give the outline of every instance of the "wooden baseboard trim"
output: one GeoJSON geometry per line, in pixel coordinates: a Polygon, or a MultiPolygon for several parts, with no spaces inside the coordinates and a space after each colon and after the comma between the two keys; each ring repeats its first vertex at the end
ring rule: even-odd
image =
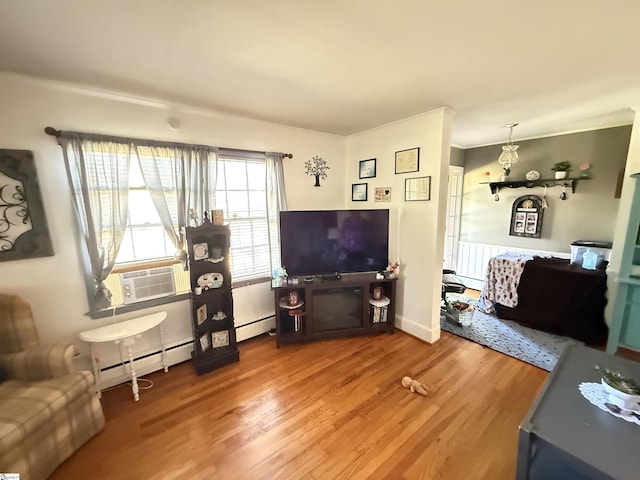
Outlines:
{"type": "Polygon", "coordinates": [[[621,357],[640,362],[640,352],[626,348],[622,347],[619,347],[616,353],[616,355],[621,357]]]}

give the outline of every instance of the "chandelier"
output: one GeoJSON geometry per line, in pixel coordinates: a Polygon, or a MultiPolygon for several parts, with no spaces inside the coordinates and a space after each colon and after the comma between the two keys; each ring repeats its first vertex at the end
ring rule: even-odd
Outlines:
{"type": "Polygon", "coordinates": [[[499,156],[498,161],[503,168],[505,176],[507,176],[510,174],[510,170],[513,164],[517,162],[518,158],[518,154],[517,151],[520,145],[514,145],[511,140],[513,129],[519,123],[511,123],[506,125],[504,125],[510,129],[510,131],[507,144],[502,146],[502,152],[499,156]]]}

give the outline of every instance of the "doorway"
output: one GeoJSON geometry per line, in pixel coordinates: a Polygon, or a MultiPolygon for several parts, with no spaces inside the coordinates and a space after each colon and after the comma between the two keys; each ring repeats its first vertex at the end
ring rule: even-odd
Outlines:
{"type": "Polygon", "coordinates": [[[445,232],[444,259],[443,268],[447,269],[456,270],[458,249],[458,243],[460,236],[461,210],[463,186],[464,168],[459,166],[449,166],[447,206],[445,232]]]}

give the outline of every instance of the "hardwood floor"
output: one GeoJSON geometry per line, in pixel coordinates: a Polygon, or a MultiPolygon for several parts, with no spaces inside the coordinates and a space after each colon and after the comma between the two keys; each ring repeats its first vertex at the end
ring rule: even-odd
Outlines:
{"type": "Polygon", "coordinates": [[[546,378],[547,372],[443,331],[441,340],[432,346],[397,330],[395,334],[326,341],[275,348],[275,338],[265,336],[240,343],[240,362],[198,377],[189,361],[149,376],[155,387],[141,392],[140,402],[133,402],[128,384],[103,393],[103,403],[107,427],[58,468],[50,479],[268,479],[275,478],[306,479],[367,478],[418,479],[514,479],[518,427],[546,378]],[[401,387],[400,380],[406,374],[426,384],[430,395],[424,398],[401,387]]]}

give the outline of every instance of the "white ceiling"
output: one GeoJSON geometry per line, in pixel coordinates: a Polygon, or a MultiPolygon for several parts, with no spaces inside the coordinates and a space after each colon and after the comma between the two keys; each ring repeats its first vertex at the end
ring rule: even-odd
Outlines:
{"type": "Polygon", "coordinates": [[[460,148],[505,141],[508,134],[505,124],[519,121],[514,140],[633,122],[631,107],[640,105],[640,63],[638,59],[640,4],[637,0],[447,0],[19,0],[0,0],[0,70],[59,80],[142,97],[160,99],[325,132],[346,135],[445,106],[455,111],[452,143],[460,148]]]}

